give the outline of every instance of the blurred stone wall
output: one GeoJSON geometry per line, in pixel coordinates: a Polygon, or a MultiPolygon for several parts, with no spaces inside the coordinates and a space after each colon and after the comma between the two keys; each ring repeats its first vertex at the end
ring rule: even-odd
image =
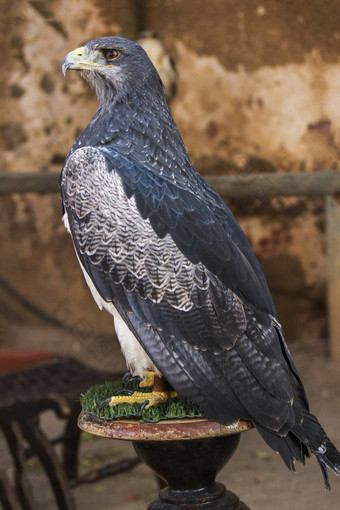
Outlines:
{"type": "MultiPolygon", "coordinates": [[[[176,62],[179,78],[178,93],[172,104],[173,113],[195,165],[201,173],[292,172],[339,168],[340,150],[340,115],[339,10],[337,1],[254,1],[148,0],[142,2],[141,28],[152,28],[158,32],[176,62]]],[[[95,112],[96,102],[92,92],[72,72],[64,79],[61,73],[61,62],[66,53],[92,38],[121,33],[116,1],[64,0],[8,0],[2,3],[1,24],[2,71],[0,77],[0,171],[58,171],[75,138],[95,112]]],[[[230,201],[266,272],[288,340],[316,340],[326,335],[324,219],[323,201],[315,199],[280,198],[271,200],[230,201]]],[[[94,330],[111,331],[111,320],[107,315],[98,311],[82,278],[70,240],[61,223],[61,210],[59,196],[28,195],[0,199],[0,275],[32,303],[69,324],[83,324],[94,330]]],[[[3,328],[12,321],[37,321],[0,285],[0,302],[3,312],[3,328]]]]}

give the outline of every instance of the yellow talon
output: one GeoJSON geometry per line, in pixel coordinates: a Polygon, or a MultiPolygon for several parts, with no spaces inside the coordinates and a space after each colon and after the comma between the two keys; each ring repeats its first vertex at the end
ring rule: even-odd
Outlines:
{"type": "Polygon", "coordinates": [[[131,404],[143,404],[148,401],[144,408],[147,409],[152,406],[162,403],[166,402],[172,398],[176,398],[178,396],[175,391],[163,392],[158,392],[154,391],[149,393],[143,392],[134,392],[133,395],[120,395],[111,397],[111,400],[109,404],[111,406],[124,403],[131,404]]]}

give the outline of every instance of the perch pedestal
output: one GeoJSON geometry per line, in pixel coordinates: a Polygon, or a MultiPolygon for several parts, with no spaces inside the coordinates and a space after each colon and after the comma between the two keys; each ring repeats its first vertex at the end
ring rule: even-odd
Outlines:
{"type": "Polygon", "coordinates": [[[131,440],[138,455],[157,475],[165,481],[166,487],[161,490],[158,498],[149,504],[148,510],[204,510],[250,510],[234,493],[226,489],[223,484],[215,482],[216,475],[230,459],[236,450],[240,439],[240,433],[252,427],[249,422],[241,421],[231,426],[223,426],[217,423],[202,419],[169,420],[156,423],[141,423],[135,420],[104,420],[83,412],[79,416],[78,424],[81,429],[92,434],[112,439],[131,440]]]}

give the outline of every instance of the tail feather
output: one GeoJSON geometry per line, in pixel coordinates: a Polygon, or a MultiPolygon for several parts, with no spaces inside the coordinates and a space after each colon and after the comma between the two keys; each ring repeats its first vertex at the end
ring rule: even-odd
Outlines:
{"type": "MultiPolygon", "coordinates": [[[[258,431],[266,443],[275,451],[279,453],[282,459],[286,465],[290,470],[295,471],[295,457],[294,453],[287,442],[286,438],[281,437],[268,431],[260,426],[256,425],[258,431]]],[[[304,458],[303,461],[304,464],[304,458]]]]}
{"type": "Polygon", "coordinates": [[[324,483],[325,489],[329,491],[331,490],[331,486],[329,480],[327,468],[324,462],[317,453],[316,455],[315,453],[318,462],[324,479],[324,483]]]}
{"type": "Polygon", "coordinates": [[[304,465],[305,465],[305,458],[311,457],[310,456],[308,449],[298,438],[293,435],[294,434],[289,433],[285,438],[285,439],[295,458],[304,465]]]}
{"type": "Polygon", "coordinates": [[[303,419],[301,423],[295,425],[291,431],[284,437],[275,434],[255,424],[257,429],[267,444],[274,450],[278,452],[289,469],[295,471],[295,460],[305,464],[305,458],[310,456],[309,451],[315,455],[320,466],[324,480],[325,488],[329,491],[331,488],[328,475],[327,468],[337,475],[340,475],[340,453],[332,443],[319,423],[315,416],[304,410],[303,413],[303,419]]]}
{"type": "Polygon", "coordinates": [[[326,466],[334,473],[338,475],[340,474],[340,453],[332,443],[314,415],[304,410],[302,423],[295,425],[292,431],[311,451],[317,458],[320,465],[326,466]]]}
{"type": "Polygon", "coordinates": [[[334,474],[339,475],[340,473],[340,453],[336,448],[331,442],[326,435],[326,439],[319,448],[318,450],[311,450],[316,457],[320,466],[324,479],[325,487],[327,490],[331,490],[327,469],[328,467],[334,474]]]}

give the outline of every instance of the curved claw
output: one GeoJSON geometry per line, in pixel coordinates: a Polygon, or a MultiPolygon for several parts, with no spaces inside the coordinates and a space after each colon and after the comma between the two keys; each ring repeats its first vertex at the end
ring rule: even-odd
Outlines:
{"type": "MultiPolygon", "coordinates": [[[[115,396],[123,395],[124,396],[130,396],[134,394],[135,392],[135,391],[127,389],[128,388],[125,388],[120,390],[115,393],[115,396]]],[[[110,398],[109,400],[111,400],[110,398]]]]}
{"type": "Polygon", "coordinates": [[[144,410],[150,402],[150,401],[148,398],[141,406],[141,411],[145,411],[144,410]]]}
{"type": "Polygon", "coordinates": [[[137,376],[131,376],[125,383],[126,387],[127,386],[131,383],[135,381],[142,381],[141,377],[137,376]]]}
{"type": "Polygon", "coordinates": [[[126,371],[128,372],[125,372],[122,378],[122,380],[124,383],[132,377],[133,377],[133,376],[130,371],[126,371]]]}
{"type": "Polygon", "coordinates": [[[111,397],[108,398],[102,401],[99,405],[100,408],[104,407],[105,405],[109,405],[109,404],[111,401],[111,397]]]}
{"type": "Polygon", "coordinates": [[[141,377],[132,374],[129,371],[125,373],[122,379],[122,381],[126,387],[131,383],[138,380],[140,381],[141,379],[141,377]]]}

